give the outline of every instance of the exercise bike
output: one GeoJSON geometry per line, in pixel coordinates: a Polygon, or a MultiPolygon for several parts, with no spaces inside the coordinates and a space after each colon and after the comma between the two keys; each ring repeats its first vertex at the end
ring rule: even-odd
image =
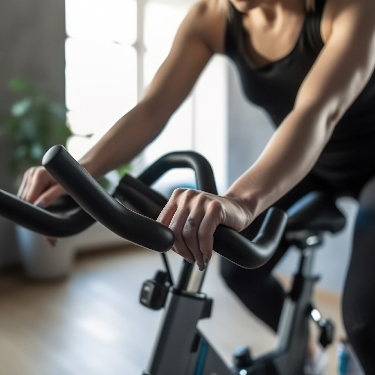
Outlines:
{"type": "Polygon", "coordinates": [[[274,252],[282,236],[300,249],[301,254],[299,267],[285,302],[278,331],[279,341],[274,351],[253,360],[248,349],[242,346],[234,352],[234,364],[230,368],[221,358],[212,345],[197,327],[198,321],[211,317],[212,300],[201,292],[205,272],[200,272],[196,266],[184,261],[177,283],[173,284],[165,254],[172,246],[174,239],[171,230],[154,221],[167,200],[149,187],[165,172],[173,168],[191,168],[195,171],[198,189],[217,194],[211,166],[201,155],[191,152],[177,152],[163,156],[136,179],[128,175],[121,180],[112,197],[60,146],[55,146],[44,156],[43,163],[53,176],[57,179],[84,210],[76,208],[61,217],[56,214],[30,205],[4,192],[0,193],[0,214],[30,229],[49,236],[65,236],[77,233],[97,220],[119,235],[142,246],[162,253],[166,270],[158,272],[155,278],[144,283],[141,291],[140,300],[142,304],[155,310],[165,308],[159,332],[148,366],[142,375],[245,375],[249,374],[270,375],[302,375],[307,348],[310,314],[315,319],[321,330],[320,341],[324,347],[332,342],[333,326],[331,322],[322,318],[312,303],[313,286],[319,277],[312,274],[312,266],[316,248],[321,244],[323,231],[337,232],[345,226],[345,218],[335,205],[333,199],[320,192],[310,194],[294,205],[289,211],[289,219],[287,224],[285,214],[276,208],[270,210],[256,238],[252,242],[230,229],[220,225],[215,233],[214,250],[241,267],[256,268],[267,262],[274,252]],[[133,211],[129,211],[125,206],[131,207],[133,211]]]}

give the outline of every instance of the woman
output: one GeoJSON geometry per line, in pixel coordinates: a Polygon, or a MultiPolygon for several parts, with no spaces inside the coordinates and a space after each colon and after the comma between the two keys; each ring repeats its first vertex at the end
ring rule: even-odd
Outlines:
{"type": "MultiPolygon", "coordinates": [[[[266,109],[277,128],[260,157],[229,189],[222,197],[194,190],[177,189],[157,220],[174,230],[176,240],[173,250],[191,262],[195,261],[203,271],[212,255],[213,232],[220,223],[241,232],[270,206],[275,204],[285,209],[306,193],[314,189],[326,190],[336,195],[351,195],[359,200],[360,206],[354,237],[353,253],[344,294],[343,307],[344,320],[348,335],[366,373],[371,375],[375,370],[375,324],[372,318],[375,312],[375,272],[375,235],[372,229],[375,218],[375,133],[375,78],[373,74],[375,62],[375,2],[371,0],[319,0],[313,1],[294,0],[202,0],[193,7],[181,25],[169,54],[157,73],[144,99],[133,109],[119,120],[110,130],[79,162],[94,176],[98,177],[133,158],[160,133],[170,116],[186,97],[202,70],[214,53],[228,54],[238,68],[246,96],[252,101],[266,109]]],[[[261,270],[245,271],[223,260],[222,273],[227,283],[250,309],[274,329],[276,329],[285,292],[269,273],[286,250],[283,243],[273,259],[261,270]],[[256,280],[256,291],[245,288],[256,280]],[[254,293],[267,296],[265,301],[255,297],[254,293]]],[[[39,166],[26,172],[19,191],[19,197],[40,206],[49,205],[64,190],[39,166]]]]}

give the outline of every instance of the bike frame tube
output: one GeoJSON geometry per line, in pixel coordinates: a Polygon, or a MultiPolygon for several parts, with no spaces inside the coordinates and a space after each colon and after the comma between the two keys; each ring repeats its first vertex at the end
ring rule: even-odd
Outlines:
{"type": "MultiPolygon", "coordinates": [[[[244,369],[247,375],[302,375],[304,362],[306,357],[309,332],[309,327],[311,302],[314,286],[318,278],[311,273],[316,252],[316,248],[308,248],[302,251],[298,272],[295,275],[292,291],[289,296],[286,297],[283,308],[278,329],[278,344],[275,350],[255,360],[251,366],[244,369]],[[293,295],[293,291],[298,290],[297,295],[293,295]]],[[[236,369],[236,374],[239,374],[240,369],[236,369]]]]}

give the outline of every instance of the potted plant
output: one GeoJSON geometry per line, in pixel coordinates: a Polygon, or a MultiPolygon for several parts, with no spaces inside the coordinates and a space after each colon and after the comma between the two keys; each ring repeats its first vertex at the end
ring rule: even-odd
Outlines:
{"type": "Polygon", "coordinates": [[[16,183],[18,186],[23,173],[30,167],[39,165],[44,154],[52,145],[59,144],[65,145],[67,140],[72,134],[66,119],[66,109],[64,105],[60,103],[50,101],[47,96],[39,92],[32,84],[21,78],[14,78],[9,81],[10,90],[20,98],[11,106],[9,115],[2,127],[2,133],[9,141],[14,151],[9,163],[9,167],[16,175],[16,183]]]}
{"type": "MultiPolygon", "coordinates": [[[[14,78],[9,81],[9,88],[17,98],[10,108],[10,113],[1,127],[1,134],[10,145],[13,152],[9,162],[9,167],[14,177],[14,191],[20,185],[23,174],[29,168],[40,164],[44,153],[52,146],[56,144],[66,145],[67,140],[72,134],[66,120],[66,109],[63,104],[50,101],[47,96],[42,93],[32,84],[21,78],[14,78]]],[[[21,260],[26,272],[30,276],[38,278],[46,278],[62,276],[66,274],[69,267],[71,255],[64,248],[51,251],[51,247],[43,237],[24,228],[17,226],[16,231],[21,260]]]]}
{"type": "MultiPolygon", "coordinates": [[[[33,85],[21,78],[10,79],[9,88],[20,98],[10,107],[10,113],[2,127],[2,134],[11,144],[14,151],[8,165],[15,175],[15,189],[19,186],[24,172],[30,167],[40,165],[42,157],[49,148],[56,144],[66,145],[67,140],[72,134],[66,119],[66,109],[63,104],[50,101],[47,96],[39,92],[33,85]]],[[[69,272],[76,247],[86,244],[87,238],[75,236],[71,238],[59,239],[56,246],[52,247],[42,236],[21,227],[17,227],[17,235],[22,263],[27,274],[33,278],[44,279],[57,278],[66,276],[69,272]]],[[[110,189],[122,175],[129,171],[129,165],[124,165],[117,170],[118,176],[114,173],[99,180],[102,186],[110,189]]],[[[111,242],[109,234],[104,233],[101,241],[105,241],[104,237],[108,237],[107,241],[111,242]]]]}

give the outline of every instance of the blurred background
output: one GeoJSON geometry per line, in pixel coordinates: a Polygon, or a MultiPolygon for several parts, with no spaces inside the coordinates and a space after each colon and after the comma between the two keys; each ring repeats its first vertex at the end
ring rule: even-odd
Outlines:
{"type": "MultiPolygon", "coordinates": [[[[20,169],[8,167],[15,156],[27,157],[19,134],[15,137],[6,130],[10,123],[27,133],[35,128],[34,136],[41,139],[47,130],[36,128],[40,117],[30,119],[26,114],[33,105],[42,106],[41,102],[61,120],[61,108],[66,108],[62,118],[70,131],[64,133],[68,150],[78,159],[125,113],[132,108],[142,96],[156,71],[168,52],[178,26],[194,0],[8,0],[0,2],[0,150],[0,189],[15,191],[20,175],[20,169]]],[[[215,56],[205,69],[191,94],[171,119],[163,132],[131,165],[131,172],[134,176],[164,153],[175,150],[195,150],[206,156],[213,166],[219,191],[223,193],[238,176],[245,171],[258,156],[272,133],[272,128],[263,112],[245,101],[238,83],[237,74],[230,63],[223,56],[215,56]]],[[[63,309],[69,304],[68,291],[73,284],[79,296],[87,285],[96,285],[108,292],[100,278],[101,260],[108,265],[108,253],[94,256],[95,271],[91,282],[87,281],[90,257],[74,261],[77,253],[126,245],[121,239],[97,225],[81,235],[58,241],[57,247],[53,249],[41,237],[31,239],[30,234],[16,228],[7,220],[0,218],[0,270],[4,277],[1,289],[4,303],[9,303],[10,315],[23,319],[13,311],[26,310],[35,288],[41,288],[44,296],[55,295],[49,283],[57,278],[53,285],[63,297],[55,303],[63,309]],[[10,302],[15,295],[26,298],[24,303],[10,302]],[[39,280],[39,284],[27,284],[31,280],[39,280]]],[[[353,217],[357,207],[351,199],[343,199],[338,203],[348,216],[347,231],[327,240],[324,249],[320,253],[316,268],[322,276],[319,287],[338,303],[348,262],[353,217]]],[[[179,186],[194,186],[193,173],[175,170],[158,182],[157,189],[166,193],[179,186]]],[[[26,346],[13,359],[11,354],[19,342],[11,336],[21,320],[6,320],[2,328],[8,327],[9,339],[7,362],[15,364],[19,355],[28,363],[27,340],[19,338],[26,346]]],[[[296,254],[292,249],[276,271],[287,278],[295,267],[296,254]]],[[[79,370],[65,366],[52,368],[35,366],[35,373],[74,374],[79,370]]],[[[131,252],[133,269],[127,274],[138,276],[137,267],[142,267],[145,252],[131,252]]],[[[110,330],[95,331],[95,317],[80,326],[111,342],[111,336],[105,336],[110,330]]],[[[13,366],[9,374],[34,374],[26,364],[23,370],[13,366]]],[[[37,157],[43,147],[32,142],[30,152],[37,157]]],[[[95,374],[94,367],[80,368],[80,374],[95,374]]],[[[47,125],[55,121],[39,110],[47,125]]],[[[122,252],[115,251],[115,262],[122,252]]],[[[127,306],[137,304],[136,297],[127,306]]],[[[43,362],[44,354],[39,359],[43,362]]]]}

